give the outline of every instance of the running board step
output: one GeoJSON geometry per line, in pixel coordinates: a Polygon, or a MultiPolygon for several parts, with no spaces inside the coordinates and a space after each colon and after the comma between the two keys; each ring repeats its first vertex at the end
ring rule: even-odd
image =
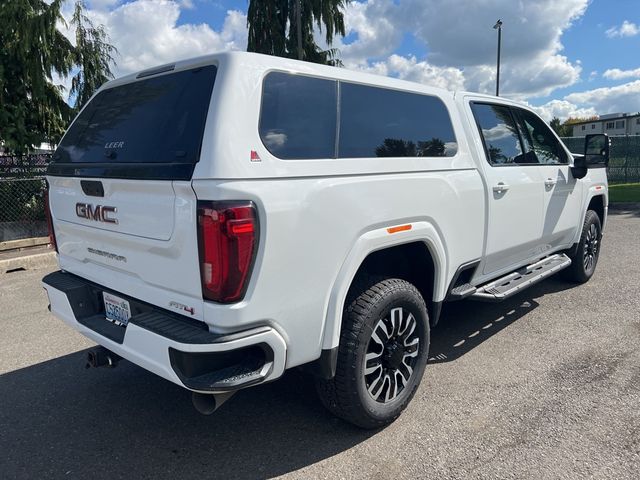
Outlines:
{"type": "Polygon", "coordinates": [[[522,268],[503,277],[481,286],[469,297],[472,299],[494,302],[502,301],[507,298],[569,266],[572,261],[564,254],[556,254],[545,258],[535,263],[522,268]]]}
{"type": "Polygon", "coordinates": [[[449,294],[449,301],[461,300],[470,296],[478,290],[472,285],[468,283],[464,283],[466,284],[459,285],[452,289],[449,294]]]}

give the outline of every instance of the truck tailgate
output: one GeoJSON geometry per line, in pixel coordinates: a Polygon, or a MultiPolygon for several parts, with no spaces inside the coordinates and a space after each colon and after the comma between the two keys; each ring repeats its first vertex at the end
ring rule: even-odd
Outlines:
{"type": "Polygon", "coordinates": [[[102,183],[105,196],[98,197],[85,194],[81,185],[81,178],[49,177],[49,200],[59,254],[59,267],[96,283],[160,307],[198,319],[202,318],[202,294],[199,269],[196,217],[196,198],[189,182],[165,181],[136,181],[116,179],[90,179],[102,183]]]}

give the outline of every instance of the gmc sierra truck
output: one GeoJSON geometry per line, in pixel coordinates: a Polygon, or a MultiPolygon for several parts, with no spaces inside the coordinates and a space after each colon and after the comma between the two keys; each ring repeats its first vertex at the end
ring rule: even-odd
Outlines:
{"type": "Polygon", "coordinates": [[[560,271],[577,284],[588,281],[596,268],[608,202],[606,168],[610,145],[605,135],[587,135],[583,154],[571,154],[547,124],[528,107],[503,98],[443,90],[391,78],[251,53],[226,53],[177,62],[105,83],[72,123],[55,152],[47,174],[50,235],[57,252],[60,270],[43,278],[53,314],[100,345],[88,352],[91,366],[114,366],[121,357],[193,392],[193,403],[202,413],[212,413],[237,390],[275,380],[297,366],[315,375],[322,403],[337,416],[364,428],[382,427],[399,416],[418,388],[427,362],[431,329],[437,324],[443,304],[464,299],[499,302],[560,271]]]}

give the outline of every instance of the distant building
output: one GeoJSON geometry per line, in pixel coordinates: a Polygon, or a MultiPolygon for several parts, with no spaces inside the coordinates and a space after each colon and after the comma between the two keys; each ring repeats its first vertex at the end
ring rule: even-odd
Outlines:
{"type": "Polygon", "coordinates": [[[636,113],[618,113],[602,115],[597,119],[572,124],[573,130],[573,137],[583,137],[588,134],[605,133],[611,136],[630,135],[640,135],[640,112],[636,113]]]}

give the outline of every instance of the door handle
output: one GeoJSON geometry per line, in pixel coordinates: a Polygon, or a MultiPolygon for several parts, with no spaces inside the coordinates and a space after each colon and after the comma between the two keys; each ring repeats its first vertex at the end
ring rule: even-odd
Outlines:
{"type": "Polygon", "coordinates": [[[549,178],[548,177],[545,181],[545,186],[548,187],[552,187],[557,184],[557,179],[549,178]]]}
{"type": "Polygon", "coordinates": [[[499,182],[497,185],[493,186],[493,191],[496,193],[502,193],[507,191],[510,187],[509,185],[504,183],[505,182],[499,182]]]}

